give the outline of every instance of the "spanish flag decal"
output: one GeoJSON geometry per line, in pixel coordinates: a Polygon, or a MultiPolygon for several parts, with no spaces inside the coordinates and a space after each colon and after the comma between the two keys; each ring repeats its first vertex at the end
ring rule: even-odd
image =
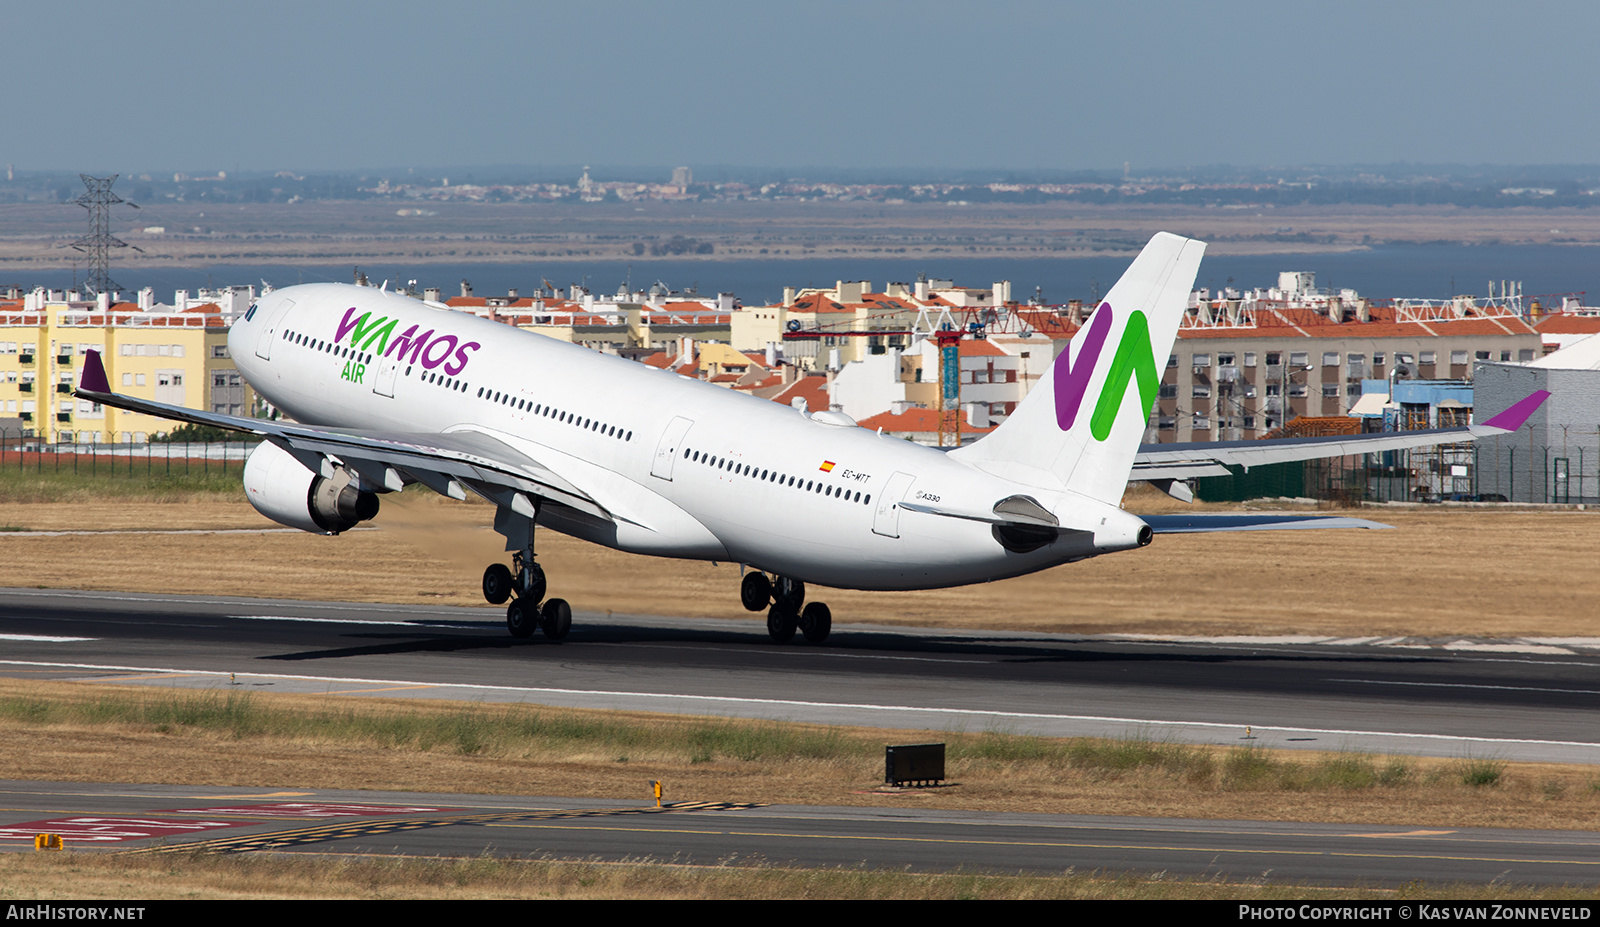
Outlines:
{"type": "Polygon", "coordinates": [[[831,472],[835,466],[835,462],[831,461],[824,461],[819,469],[823,472],[831,472]]]}

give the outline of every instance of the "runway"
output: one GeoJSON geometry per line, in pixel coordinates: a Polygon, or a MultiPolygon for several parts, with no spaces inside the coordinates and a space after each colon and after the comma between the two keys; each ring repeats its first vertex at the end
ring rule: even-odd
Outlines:
{"type": "MultiPolygon", "coordinates": [[[[125,684],[508,702],[765,718],[950,731],[998,730],[1053,735],[1129,736],[1203,743],[1600,763],[1592,719],[1600,705],[1600,641],[1506,642],[1167,640],[1002,632],[961,632],[839,624],[827,645],[772,644],[762,622],[580,614],[567,641],[513,640],[496,609],[0,589],[0,675],[125,684]]],[[[693,804],[667,807],[586,799],[0,782],[0,848],[30,849],[35,832],[59,832],[76,848],[208,847],[214,850],[469,855],[485,852],[528,857],[1039,872],[1098,870],[1325,884],[1397,884],[1412,880],[1593,884],[1600,836],[1583,833],[1006,814],[918,809],[693,804]]]]}
{"type": "Polygon", "coordinates": [[[505,632],[500,610],[18,589],[0,590],[0,675],[204,687],[232,683],[282,691],[522,702],[954,731],[998,730],[1056,736],[1134,736],[1187,742],[1600,764],[1600,741],[1593,722],[1600,698],[1600,643],[1464,642],[1458,650],[1421,642],[1287,642],[1124,639],[1036,633],[929,630],[839,624],[827,645],[771,644],[761,622],[578,613],[567,641],[514,640],[505,632]]]}
{"type": "Polygon", "coordinates": [[[692,804],[666,806],[576,799],[323,790],[288,792],[228,788],[0,782],[0,850],[32,850],[35,833],[59,834],[67,849],[167,853],[255,851],[465,857],[487,853],[524,858],[649,861],[695,865],[768,865],[1016,873],[1162,871],[1172,876],[1266,883],[1396,885],[1412,882],[1584,885],[1600,876],[1600,836],[1580,832],[1386,827],[828,807],[692,804]]]}

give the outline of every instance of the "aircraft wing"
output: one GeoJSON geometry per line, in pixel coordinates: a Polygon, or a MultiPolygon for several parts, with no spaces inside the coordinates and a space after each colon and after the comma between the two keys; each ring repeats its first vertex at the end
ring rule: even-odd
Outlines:
{"type": "Polygon", "coordinates": [[[420,482],[440,493],[464,500],[466,488],[532,518],[537,512],[528,494],[612,522],[618,518],[582,489],[534,459],[491,436],[469,431],[421,434],[395,433],[306,425],[200,411],[111,392],[98,351],[89,351],[75,396],[101,404],[183,422],[260,435],[289,452],[314,473],[328,468],[327,457],[334,457],[372,485],[398,491],[408,481],[420,482]]]}
{"type": "Polygon", "coordinates": [[[1540,389],[1483,424],[1452,428],[1337,436],[1172,444],[1145,444],[1138,450],[1129,480],[1165,481],[1229,475],[1228,465],[1248,467],[1271,463],[1345,456],[1461,442],[1516,431],[1550,394],[1540,389]]]}

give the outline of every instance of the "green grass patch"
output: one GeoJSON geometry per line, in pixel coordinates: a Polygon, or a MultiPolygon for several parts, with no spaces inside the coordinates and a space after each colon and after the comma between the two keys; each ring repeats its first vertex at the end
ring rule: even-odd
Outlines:
{"type": "Polygon", "coordinates": [[[317,711],[279,709],[257,694],[228,690],[160,691],[119,693],[79,701],[20,696],[0,700],[0,720],[36,725],[134,726],[165,734],[205,732],[233,739],[260,737],[338,741],[390,749],[512,756],[548,750],[595,750],[619,757],[645,749],[700,763],[723,759],[747,762],[860,757],[871,749],[849,741],[839,729],[756,721],[697,719],[659,725],[627,720],[610,721],[548,709],[519,706],[468,706],[448,712],[369,711],[357,706],[317,711]]]}
{"type": "MultiPolygon", "coordinates": [[[[237,688],[211,690],[135,689],[96,691],[76,699],[33,694],[0,698],[0,726],[84,726],[178,737],[202,734],[231,740],[260,739],[338,744],[349,748],[523,760],[582,758],[591,762],[777,765],[818,761],[872,776],[881,766],[885,742],[839,727],[758,720],[631,716],[532,706],[470,704],[413,709],[341,699],[313,709],[237,688]]],[[[1039,777],[1053,781],[1113,782],[1140,788],[1176,788],[1206,793],[1347,793],[1445,787],[1474,791],[1505,784],[1509,764],[1499,759],[1470,758],[1432,765],[1420,776],[1416,759],[1356,753],[1302,753],[1251,746],[1221,748],[1142,739],[1048,738],[991,731],[945,735],[948,783],[982,782],[1005,776],[1039,777]]],[[[1528,786],[1547,802],[1600,793],[1600,780],[1583,780],[1573,789],[1549,779],[1528,786]]]]}
{"type": "Polygon", "coordinates": [[[69,502],[95,498],[140,499],[154,501],[175,501],[201,497],[242,498],[243,461],[195,461],[173,460],[169,471],[165,459],[155,458],[147,463],[143,458],[135,458],[130,472],[127,458],[115,459],[102,458],[91,464],[87,457],[79,458],[76,472],[71,460],[52,461],[47,453],[42,468],[32,463],[25,467],[18,466],[13,456],[9,453],[4,466],[0,466],[0,500],[13,503],[69,502]]]}
{"type": "Polygon", "coordinates": [[[1500,783],[1505,773],[1507,764],[1503,760],[1488,758],[1476,758],[1468,756],[1458,764],[1458,774],[1461,783],[1474,788],[1492,787],[1500,783]]]}

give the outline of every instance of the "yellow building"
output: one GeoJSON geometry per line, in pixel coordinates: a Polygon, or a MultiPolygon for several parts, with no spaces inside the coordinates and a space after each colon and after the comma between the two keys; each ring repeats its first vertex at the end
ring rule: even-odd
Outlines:
{"type": "Polygon", "coordinates": [[[109,443],[144,442],[152,435],[170,431],[175,423],[143,414],[104,407],[72,396],[87,350],[99,351],[113,391],[194,409],[249,416],[255,399],[228,355],[226,322],[218,305],[204,304],[179,312],[141,311],[136,304],[72,301],[36,290],[20,301],[0,300],[0,419],[19,420],[24,433],[48,442],[109,443]]]}

